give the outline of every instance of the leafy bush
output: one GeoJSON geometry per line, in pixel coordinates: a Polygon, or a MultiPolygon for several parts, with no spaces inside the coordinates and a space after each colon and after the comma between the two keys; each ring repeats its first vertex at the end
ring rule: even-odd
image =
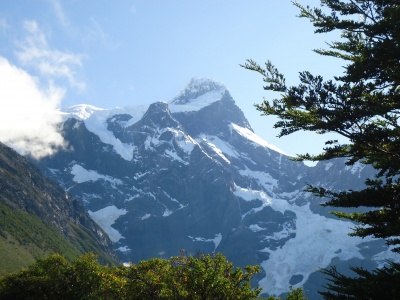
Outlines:
{"type": "MultiPolygon", "coordinates": [[[[140,299],[258,299],[261,288],[252,288],[250,284],[252,276],[260,271],[259,266],[248,266],[244,268],[236,268],[221,254],[200,254],[196,256],[189,256],[182,252],[180,256],[172,257],[168,260],[155,258],[127,266],[114,267],[104,266],[99,264],[94,254],[85,254],[71,263],[62,256],[57,254],[39,260],[28,268],[16,273],[0,277],[0,299],[140,299]]],[[[287,299],[293,299],[304,300],[301,289],[296,289],[289,294],[287,299]]],[[[267,299],[279,299],[272,296],[267,299]]]]}

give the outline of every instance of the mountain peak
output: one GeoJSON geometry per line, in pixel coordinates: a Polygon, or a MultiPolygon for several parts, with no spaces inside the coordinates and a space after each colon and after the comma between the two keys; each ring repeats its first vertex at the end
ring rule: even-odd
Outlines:
{"type": "Polygon", "coordinates": [[[222,95],[228,90],[223,83],[214,80],[209,78],[201,78],[193,77],[183,90],[181,90],[178,94],[171,102],[171,104],[178,105],[184,105],[195,102],[202,96],[209,93],[222,95]]]}
{"type": "Polygon", "coordinates": [[[61,114],[63,115],[65,119],[72,117],[82,120],[84,120],[88,119],[91,115],[97,111],[101,111],[105,109],[97,107],[96,107],[92,105],[84,104],[78,104],[61,110],[61,114]]]}

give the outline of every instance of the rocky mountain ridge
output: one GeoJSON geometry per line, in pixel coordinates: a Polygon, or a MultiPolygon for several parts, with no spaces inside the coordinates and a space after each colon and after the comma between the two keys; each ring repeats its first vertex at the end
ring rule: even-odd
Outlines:
{"type": "Polygon", "coordinates": [[[263,271],[257,282],[267,292],[278,294],[288,291],[290,285],[301,286],[311,290],[321,279],[313,271],[332,263],[345,264],[350,260],[373,266],[381,263],[390,253],[381,243],[368,239],[363,240],[347,236],[351,223],[338,220],[327,214],[328,210],[318,206],[321,200],[303,192],[307,184],[319,185],[339,190],[361,187],[366,177],[371,176],[371,170],[362,165],[345,166],[343,161],[321,162],[312,168],[300,163],[291,161],[288,156],[256,135],[224,85],[208,79],[194,79],[170,102],[157,102],[148,106],[120,108],[104,110],[84,105],[66,109],[61,131],[70,148],[38,162],[40,167],[50,178],[57,181],[72,194],[82,199],[91,216],[109,235],[121,259],[134,262],[152,257],[170,257],[183,248],[190,253],[220,251],[237,265],[261,264],[263,271]]]}
{"type": "Polygon", "coordinates": [[[88,215],[80,200],[67,193],[60,187],[43,176],[37,167],[13,150],[0,142],[0,200],[1,214],[0,227],[0,243],[2,251],[2,256],[0,260],[1,274],[10,271],[18,271],[18,267],[27,266],[32,260],[55,252],[62,253],[70,259],[86,252],[96,252],[103,263],[116,263],[115,253],[107,236],[102,230],[88,215]]]}

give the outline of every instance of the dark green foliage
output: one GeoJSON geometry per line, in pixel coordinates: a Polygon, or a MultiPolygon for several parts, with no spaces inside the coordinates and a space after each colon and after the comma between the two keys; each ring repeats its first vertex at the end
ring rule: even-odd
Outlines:
{"type": "Polygon", "coordinates": [[[43,259],[41,259],[27,269],[25,269],[15,274],[11,274],[0,278],[0,299],[122,299],[123,293],[122,287],[124,282],[123,278],[116,277],[114,274],[116,267],[112,268],[100,265],[93,254],[87,254],[79,258],[71,265],[63,256],[55,254],[43,259]]]}
{"type": "MultiPolygon", "coordinates": [[[[351,165],[359,161],[373,166],[377,171],[377,177],[367,181],[367,187],[361,191],[350,191],[335,192],[316,187],[308,188],[316,195],[330,199],[325,205],[334,207],[359,208],[358,212],[351,213],[335,212],[335,215],[360,223],[355,229],[353,235],[364,237],[369,236],[386,239],[387,243],[394,246],[393,250],[400,253],[400,178],[400,39],[400,4],[398,0],[321,0],[321,8],[305,7],[295,1],[294,3],[300,10],[300,16],[309,19],[316,28],[315,33],[325,33],[337,30],[341,32],[341,40],[328,43],[329,49],[315,49],[318,54],[338,58],[345,62],[344,73],[331,80],[326,80],[309,72],[300,73],[300,85],[287,87],[284,76],[268,61],[263,68],[253,60],[248,60],[243,67],[260,73],[267,85],[263,89],[282,93],[280,97],[271,101],[266,100],[255,107],[264,114],[277,116],[278,120],[273,127],[280,128],[280,137],[304,130],[324,134],[330,132],[335,132],[348,139],[348,143],[342,145],[336,140],[327,140],[322,153],[318,155],[300,154],[296,160],[326,160],[334,158],[347,158],[347,164],[351,165]],[[366,212],[365,207],[371,209],[366,212]]],[[[398,278],[389,272],[391,265],[388,270],[388,284],[392,286],[399,285],[398,278]]],[[[366,277],[365,282],[372,281],[374,277],[378,278],[381,274],[377,271],[366,277]]],[[[340,283],[344,285],[347,280],[352,285],[352,278],[341,278],[340,283]]],[[[336,271],[325,273],[338,279],[336,271]]],[[[330,289],[335,290],[331,284],[330,289]]]]}
{"type": "MultiPolygon", "coordinates": [[[[288,300],[306,300],[308,299],[304,296],[302,288],[296,288],[290,287],[290,293],[288,293],[285,299],[288,300]]],[[[266,299],[269,300],[279,300],[282,299],[274,296],[270,296],[266,299]]]]}
{"type": "Polygon", "coordinates": [[[234,268],[232,264],[221,254],[211,255],[200,254],[196,257],[184,255],[173,257],[168,260],[156,259],[141,262],[126,269],[126,276],[128,279],[128,293],[140,299],[247,299],[256,299],[261,291],[260,289],[252,289],[250,283],[252,276],[260,271],[259,266],[247,266],[244,271],[240,268],[234,268]]]}
{"type": "Polygon", "coordinates": [[[361,268],[350,268],[359,276],[353,277],[354,278],[341,275],[335,268],[324,270],[322,272],[330,277],[330,282],[327,286],[328,291],[324,292],[321,292],[325,299],[398,299],[400,294],[400,264],[394,263],[390,263],[390,265],[386,266],[381,269],[377,269],[371,272],[361,268]]]}
{"type": "MultiPolygon", "coordinates": [[[[8,275],[0,278],[0,299],[139,299],[257,299],[261,290],[250,287],[250,281],[253,275],[259,271],[259,267],[253,266],[248,266],[243,269],[234,267],[222,254],[210,255],[201,254],[195,257],[182,254],[167,260],[161,259],[153,259],[142,261],[137,265],[115,267],[101,266],[93,254],[87,254],[70,263],[61,255],[53,255],[39,261],[18,273],[8,275]]],[[[294,290],[293,293],[301,294],[301,290],[294,290]]],[[[286,299],[305,299],[303,298],[291,298],[286,299]]]]}

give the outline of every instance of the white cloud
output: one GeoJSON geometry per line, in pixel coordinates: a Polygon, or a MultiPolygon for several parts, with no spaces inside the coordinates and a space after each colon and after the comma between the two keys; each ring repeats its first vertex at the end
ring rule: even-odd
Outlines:
{"type": "Polygon", "coordinates": [[[38,158],[54,153],[59,148],[64,146],[65,142],[57,129],[57,125],[61,120],[61,115],[56,113],[56,111],[64,94],[63,90],[52,86],[46,91],[41,91],[32,76],[23,70],[11,64],[4,58],[0,56],[0,141],[10,146],[22,154],[31,154],[33,157],[38,158]]]}
{"type": "Polygon", "coordinates": [[[0,32],[1,30],[2,34],[5,34],[10,28],[9,24],[8,23],[5,18],[0,18],[0,32]]]}
{"type": "Polygon", "coordinates": [[[61,2],[58,0],[48,0],[48,1],[51,5],[54,11],[55,15],[64,28],[68,28],[70,25],[70,24],[69,20],[64,12],[61,2]]]}
{"type": "Polygon", "coordinates": [[[136,6],[133,4],[132,4],[129,9],[129,10],[132,14],[136,14],[137,12],[136,6]]]}
{"type": "Polygon", "coordinates": [[[109,50],[114,50],[120,47],[121,44],[119,42],[115,42],[110,36],[103,28],[99,22],[93,17],[91,17],[90,20],[90,25],[87,29],[84,36],[84,44],[87,46],[96,45],[97,48],[99,44],[109,50]]]}
{"type": "Polygon", "coordinates": [[[44,75],[48,80],[66,79],[71,87],[81,91],[85,89],[85,83],[76,79],[76,75],[74,71],[74,67],[81,67],[84,56],[75,54],[62,52],[58,50],[54,50],[49,47],[45,34],[39,27],[35,21],[24,21],[24,27],[28,34],[24,40],[19,45],[20,51],[16,51],[16,56],[21,64],[28,67],[32,67],[42,75],[44,75]]]}

